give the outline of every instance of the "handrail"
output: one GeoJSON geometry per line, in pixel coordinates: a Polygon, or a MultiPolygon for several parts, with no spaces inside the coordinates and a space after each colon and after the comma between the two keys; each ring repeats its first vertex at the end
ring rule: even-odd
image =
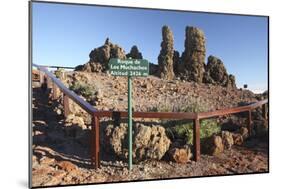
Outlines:
{"type": "Polygon", "coordinates": [[[209,112],[204,112],[198,113],[198,118],[201,119],[209,118],[214,117],[220,116],[228,114],[232,114],[236,113],[249,111],[263,105],[264,104],[268,103],[268,99],[267,99],[253,103],[252,104],[238,107],[229,108],[217,110],[209,112]]]}
{"type": "MultiPolygon", "coordinates": [[[[196,113],[182,112],[133,112],[133,117],[136,118],[153,118],[172,119],[194,119],[198,116],[197,115],[196,113]]],[[[124,118],[128,117],[128,112],[122,111],[97,111],[99,112],[95,112],[94,115],[100,117],[114,117],[114,113],[119,113],[119,116],[124,118]]]]}
{"type": "Polygon", "coordinates": [[[98,111],[91,105],[80,97],[75,93],[68,89],[60,80],[55,77],[55,75],[50,72],[44,67],[39,65],[34,64],[32,65],[36,67],[41,71],[42,71],[50,78],[51,78],[54,83],[59,87],[61,91],[74,101],[76,103],[83,109],[89,113],[90,114],[92,114],[98,111]]]}
{"type": "MultiPolygon", "coordinates": [[[[252,121],[251,110],[256,108],[260,106],[263,106],[262,110],[265,120],[267,120],[267,115],[265,106],[268,102],[268,98],[248,105],[237,107],[223,109],[217,110],[210,112],[199,112],[194,113],[190,112],[133,112],[133,117],[138,118],[151,118],[174,119],[188,119],[193,120],[193,129],[194,157],[195,161],[198,161],[200,158],[200,119],[204,119],[214,117],[242,112],[248,112],[247,126],[250,136],[252,132],[252,121]]],[[[111,117],[117,121],[122,117],[128,117],[128,112],[124,111],[109,111],[97,110],[90,104],[84,100],[75,93],[67,88],[53,73],[49,72],[45,66],[33,64],[33,66],[37,67],[40,71],[44,72],[54,83],[53,94],[54,95],[56,90],[56,86],[63,92],[64,96],[64,114],[67,115],[69,110],[68,97],[71,99],[92,116],[92,138],[91,136],[92,152],[91,159],[96,168],[100,167],[100,157],[99,152],[100,145],[99,138],[100,140],[99,131],[99,117],[111,117]]]]}
{"type": "Polygon", "coordinates": [[[57,68],[57,69],[61,68],[66,69],[75,69],[75,67],[59,66],[55,66],[41,65],[44,67],[53,68],[57,68]]]}

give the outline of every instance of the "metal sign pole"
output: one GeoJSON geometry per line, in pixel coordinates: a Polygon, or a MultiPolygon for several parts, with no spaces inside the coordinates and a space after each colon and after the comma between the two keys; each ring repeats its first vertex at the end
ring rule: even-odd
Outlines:
{"type": "Polygon", "coordinates": [[[132,168],[132,104],[131,100],[132,98],[131,89],[132,85],[131,81],[131,77],[129,74],[128,79],[128,141],[129,139],[128,143],[129,145],[128,149],[129,153],[128,152],[129,162],[128,161],[129,170],[133,169],[132,168]]]}
{"type": "Polygon", "coordinates": [[[149,74],[149,63],[147,60],[141,59],[125,59],[111,58],[109,61],[109,70],[110,75],[115,76],[123,76],[128,77],[128,169],[131,170],[133,165],[132,158],[133,158],[132,153],[133,144],[132,143],[132,93],[131,88],[132,90],[132,77],[147,77],[149,74]]]}

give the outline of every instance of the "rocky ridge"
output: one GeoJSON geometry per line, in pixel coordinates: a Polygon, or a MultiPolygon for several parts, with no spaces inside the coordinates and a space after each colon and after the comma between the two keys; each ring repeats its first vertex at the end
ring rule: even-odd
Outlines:
{"type": "MultiPolygon", "coordinates": [[[[158,76],[163,79],[172,80],[179,78],[184,81],[187,81],[199,83],[206,83],[214,85],[219,85],[225,87],[229,87],[236,88],[235,76],[227,73],[227,71],[222,61],[218,58],[212,55],[209,56],[207,64],[205,64],[206,52],[206,38],[204,32],[200,29],[195,27],[187,26],[185,32],[185,40],[184,44],[185,48],[181,56],[179,52],[174,49],[174,37],[171,29],[166,25],[162,27],[162,36],[161,49],[158,58],[158,64],[149,63],[150,75],[158,76]]],[[[108,69],[108,63],[111,58],[118,58],[123,59],[128,58],[139,59],[143,59],[143,56],[136,45],[132,46],[130,51],[127,55],[124,49],[116,44],[111,43],[107,37],[104,45],[91,51],[89,56],[90,58],[86,64],[77,66],[75,70],[77,71],[92,72],[106,72],[108,69]]]]}

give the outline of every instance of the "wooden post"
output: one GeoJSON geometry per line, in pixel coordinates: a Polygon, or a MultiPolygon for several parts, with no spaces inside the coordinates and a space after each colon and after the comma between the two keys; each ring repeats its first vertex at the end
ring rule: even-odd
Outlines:
{"type": "Polygon", "coordinates": [[[93,115],[92,118],[92,140],[91,144],[92,156],[91,154],[92,166],[94,163],[96,169],[100,167],[100,151],[99,134],[99,120],[97,116],[93,115]]]}
{"type": "Polygon", "coordinates": [[[248,113],[247,125],[249,136],[253,135],[252,134],[252,119],[251,110],[249,110],[248,113]]]}
{"type": "Polygon", "coordinates": [[[69,99],[69,97],[67,95],[63,94],[63,100],[64,114],[65,118],[70,114],[69,99]]]}
{"type": "Polygon", "coordinates": [[[200,120],[197,118],[193,120],[193,138],[194,154],[194,159],[195,161],[199,161],[200,159],[200,120]]]}

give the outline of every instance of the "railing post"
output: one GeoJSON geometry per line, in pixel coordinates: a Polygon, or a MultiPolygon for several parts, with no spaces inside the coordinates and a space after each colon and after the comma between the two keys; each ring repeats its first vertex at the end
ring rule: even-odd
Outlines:
{"type": "Polygon", "coordinates": [[[64,114],[65,118],[70,114],[69,101],[69,97],[65,94],[63,92],[63,100],[64,114]]]}
{"type": "Polygon", "coordinates": [[[249,136],[253,135],[252,134],[252,119],[251,110],[249,110],[248,113],[247,125],[249,136]]]}
{"type": "Polygon", "coordinates": [[[199,161],[200,159],[200,120],[197,118],[193,120],[193,138],[194,154],[194,159],[195,161],[199,161]]]}
{"type": "Polygon", "coordinates": [[[97,116],[93,115],[92,118],[92,137],[91,146],[92,156],[91,154],[92,166],[94,163],[96,169],[100,167],[100,151],[99,134],[99,118],[97,116]]]}

